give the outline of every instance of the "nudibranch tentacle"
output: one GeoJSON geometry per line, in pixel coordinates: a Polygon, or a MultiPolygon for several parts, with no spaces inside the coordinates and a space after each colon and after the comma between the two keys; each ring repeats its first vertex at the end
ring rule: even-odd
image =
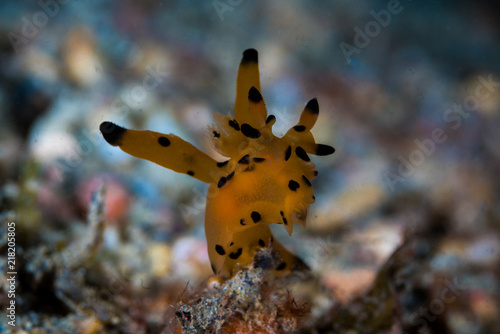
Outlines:
{"type": "Polygon", "coordinates": [[[100,126],[100,130],[103,136],[108,143],[114,146],[118,146],[125,152],[133,156],[153,162],[161,166],[177,172],[187,174],[201,181],[208,183],[214,182],[214,176],[218,170],[217,161],[201,151],[191,144],[172,134],[166,134],[150,131],[129,130],[109,122],[103,122],[100,126]]]}
{"type": "Polygon", "coordinates": [[[244,52],[238,71],[234,117],[213,113],[214,124],[210,128],[210,140],[215,150],[230,159],[219,163],[189,143],[172,134],[167,135],[150,131],[128,130],[108,122],[102,123],[100,129],[107,142],[134,156],[151,161],[175,171],[189,175],[209,184],[205,217],[205,230],[210,261],[215,274],[227,276],[232,276],[241,268],[253,262],[256,252],[265,247],[271,247],[280,254],[282,261],[274,270],[278,274],[308,268],[304,263],[275,240],[269,228],[269,224],[282,224],[291,236],[294,224],[299,223],[304,227],[309,206],[315,199],[311,182],[319,174],[308,154],[319,155],[332,154],[335,150],[330,146],[316,143],[311,131],[319,116],[319,105],[315,97],[307,103],[298,122],[280,139],[271,132],[276,119],[272,114],[268,116],[266,106],[260,90],[260,85],[257,50],[249,49],[244,52]]]}

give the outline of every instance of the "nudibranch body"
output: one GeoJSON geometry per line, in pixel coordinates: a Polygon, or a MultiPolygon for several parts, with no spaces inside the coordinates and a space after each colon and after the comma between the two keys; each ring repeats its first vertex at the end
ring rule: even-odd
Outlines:
{"type": "Polygon", "coordinates": [[[99,128],[107,142],[136,157],[148,160],[180,173],[184,173],[210,184],[208,192],[205,219],[205,229],[209,256],[214,274],[232,277],[240,268],[251,264],[257,251],[266,247],[271,247],[280,254],[282,261],[274,270],[284,272],[308,268],[299,258],[288,251],[273,237],[269,224],[283,224],[291,236],[295,222],[305,226],[308,208],[315,200],[311,183],[318,173],[308,154],[325,155],[334,153],[333,147],[316,143],[311,132],[320,112],[317,99],[310,100],[306,105],[297,124],[281,138],[274,136],[271,128],[277,119],[272,115],[268,116],[266,106],[261,94],[257,50],[249,49],[244,52],[238,71],[234,118],[213,113],[214,123],[210,129],[211,142],[215,150],[230,159],[218,162],[189,143],[172,134],[165,134],[149,131],[129,130],[109,122],[103,122],[99,128]]]}

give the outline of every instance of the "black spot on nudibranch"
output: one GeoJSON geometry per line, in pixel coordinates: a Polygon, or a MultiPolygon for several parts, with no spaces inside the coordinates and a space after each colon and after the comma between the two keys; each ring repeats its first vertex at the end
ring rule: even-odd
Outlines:
{"type": "Polygon", "coordinates": [[[249,157],[250,157],[248,154],[244,156],[238,161],[238,164],[249,164],[249,157]]]}
{"type": "Polygon", "coordinates": [[[234,260],[238,259],[241,256],[242,252],[242,248],[240,248],[235,252],[233,252],[229,254],[229,257],[234,260]]]}
{"type": "Polygon", "coordinates": [[[216,252],[220,255],[222,256],[226,254],[225,250],[224,249],[221,245],[216,245],[215,248],[216,252]]]}
{"type": "Polygon", "coordinates": [[[258,103],[263,100],[261,93],[253,86],[252,86],[249,91],[248,97],[249,101],[253,102],[254,103],[258,103]]]}
{"type": "Polygon", "coordinates": [[[193,176],[195,175],[194,171],[188,170],[187,173],[188,175],[193,176]]]}
{"type": "Polygon", "coordinates": [[[213,132],[212,132],[215,138],[220,138],[220,133],[218,133],[218,132],[214,130],[213,132]]]}
{"type": "Polygon", "coordinates": [[[261,136],[261,132],[250,125],[246,123],[243,123],[241,127],[241,132],[247,137],[252,139],[256,139],[260,137],[261,136]]]}
{"type": "Polygon", "coordinates": [[[311,186],[312,186],[311,182],[309,180],[306,176],[302,175],[303,180],[306,185],[311,186]]]}
{"type": "Polygon", "coordinates": [[[222,162],[217,162],[217,167],[220,167],[218,168],[226,166],[228,164],[229,160],[222,162]]]}
{"type": "Polygon", "coordinates": [[[276,270],[280,271],[284,269],[285,269],[286,265],[286,262],[281,262],[276,268],[276,270]]]}
{"type": "Polygon", "coordinates": [[[241,63],[242,64],[254,63],[258,63],[258,52],[254,49],[248,49],[243,52],[243,57],[241,63]]]}
{"type": "Polygon", "coordinates": [[[298,146],[295,150],[296,155],[302,160],[308,162],[310,161],[310,159],[305,151],[302,147],[298,146]]]}
{"type": "Polygon", "coordinates": [[[240,225],[245,226],[246,225],[245,220],[246,219],[240,219],[240,225]]]}
{"type": "Polygon", "coordinates": [[[225,177],[221,177],[218,182],[218,188],[219,188],[223,187],[234,175],[235,173],[234,171],[225,177]]]}
{"type": "Polygon", "coordinates": [[[273,115],[269,115],[266,120],[265,123],[268,124],[271,122],[275,121],[276,119],[277,118],[273,115]]]}
{"type": "Polygon", "coordinates": [[[305,131],[306,127],[303,125],[297,125],[292,128],[297,132],[301,132],[305,131]]]}
{"type": "Polygon", "coordinates": [[[316,169],[314,172],[314,176],[317,176],[319,173],[316,169]]]}
{"type": "Polygon", "coordinates": [[[265,158],[258,157],[254,157],[253,160],[254,162],[259,163],[260,163],[266,160],[265,158]]]}
{"type": "Polygon", "coordinates": [[[251,213],[251,217],[254,223],[258,223],[261,219],[261,216],[259,212],[254,211],[251,213]]]}
{"type": "Polygon", "coordinates": [[[321,144],[317,144],[316,155],[323,156],[333,154],[335,151],[336,150],[332,147],[328,145],[321,144]]]}
{"type": "Polygon", "coordinates": [[[300,188],[300,184],[297,182],[293,180],[290,180],[288,186],[290,190],[294,191],[299,188],[300,188]]]}
{"type": "Polygon", "coordinates": [[[216,274],[216,270],[214,265],[212,264],[211,263],[211,268],[214,274],[216,274]]]}
{"type": "MultiPolygon", "coordinates": [[[[281,214],[283,222],[286,226],[288,224],[287,220],[284,216],[284,212],[282,211],[280,211],[280,216],[281,214]]],[[[272,239],[271,242],[273,241],[272,239]]]]}
{"type": "Polygon", "coordinates": [[[259,239],[259,246],[264,247],[265,247],[265,242],[261,239],[259,239]]]}
{"type": "Polygon", "coordinates": [[[124,128],[114,124],[110,122],[104,122],[102,123],[101,123],[99,128],[104,138],[107,142],[113,146],[119,146],[124,133],[128,130],[124,128]]]}
{"type": "Polygon", "coordinates": [[[288,161],[291,155],[291,146],[288,146],[288,147],[285,152],[285,161],[288,161]]]}
{"type": "Polygon", "coordinates": [[[236,120],[229,120],[228,124],[230,124],[228,125],[237,131],[240,131],[240,127],[236,120]]]}
{"type": "Polygon", "coordinates": [[[221,177],[218,182],[218,188],[220,188],[225,185],[227,181],[226,177],[221,177]]]}
{"type": "Polygon", "coordinates": [[[161,136],[158,138],[158,142],[161,146],[166,147],[167,147],[171,144],[169,139],[165,137],[161,136]]]}
{"type": "Polygon", "coordinates": [[[319,106],[318,102],[316,98],[314,98],[310,100],[305,107],[305,111],[306,110],[312,114],[316,114],[315,115],[319,114],[319,106]]]}

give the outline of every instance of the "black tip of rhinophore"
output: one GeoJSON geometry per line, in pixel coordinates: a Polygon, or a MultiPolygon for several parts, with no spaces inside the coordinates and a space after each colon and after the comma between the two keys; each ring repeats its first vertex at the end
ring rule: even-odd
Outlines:
{"type": "Polygon", "coordinates": [[[306,105],[305,110],[306,110],[313,114],[319,114],[319,106],[318,102],[316,98],[312,98],[306,105]]]}
{"type": "Polygon", "coordinates": [[[332,154],[336,151],[335,150],[332,146],[321,144],[317,144],[317,148],[316,155],[323,156],[332,154]]]}
{"type": "Polygon", "coordinates": [[[266,120],[265,123],[268,124],[275,121],[276,119],[277,118],[273,115],[269,115],[266,120]]]}
{"type": "Polygon", "coordinates": [[[262,96],[258,90],[253,86],[252,86],[249,91],[248,97],[249,101],[253,102],[254,103],[258,103],[263,100],[262,96]]]}
{"type": "Polygon", "coordinates": [[[243,57],[241,63],[241,64],[254,63],[258,63],[258,52],[254,49],[248,49],[243,52],[243,57]]]}
{"type": "Polygon", "coordinates": [[[99,128],[104,138],[107,142],[113,146],[118,146],[121,144],[121,140],[124,133],[125,133],[126,129],[110,122],[105,122],[101,123],[100,128],[99,128]]]}

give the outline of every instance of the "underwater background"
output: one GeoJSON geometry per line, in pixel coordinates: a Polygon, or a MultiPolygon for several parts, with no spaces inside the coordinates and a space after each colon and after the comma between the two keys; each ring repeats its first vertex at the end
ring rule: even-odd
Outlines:
{"type": "MultiPolygon", "coordinates": [[[[316,96],[320,107],[319,119],[313,131],[316,141],[336,147],[335,155],[312,159],[320,173],[313,183],[317,202],[310,207],[306,228],[289,237],[280,225],[272,229],[281,242],[308,263],[315,279],[295,281],[284,286],[310,309],[275,314],[274,324],[255,321],[255,332],[348,333],[500,333],[500,5],[492,1],[258,1],[231,0],[201,1],[129,1],[45,0],[35,1],[3,1],[0,5],[0,275],[1,333],[167,333],[188,332],[243,332],[234,315],[223,324],[178,310],[183,291],[197,299],[211,274],[203,228],[206,186],[196,180],[130,156],[104,142],[98,124],[108,120],[128,128],[173,133],[220,160],[208,142],[212,111],[226,115],[233,110],[237,69],[244,49],[258,49],[262,91],[269,113],[277,116],[274,133],[281,136],[295,123],[306,102],[316,96]],[[10,226],[15,224],[15,327],[8,324],[11,286],[8,264],[10,226]],[[295,320],[285,326],[279,317],[295,320]]],[[[224,314],[214,314],[213,319],[226,319],[224,314]]]]}

